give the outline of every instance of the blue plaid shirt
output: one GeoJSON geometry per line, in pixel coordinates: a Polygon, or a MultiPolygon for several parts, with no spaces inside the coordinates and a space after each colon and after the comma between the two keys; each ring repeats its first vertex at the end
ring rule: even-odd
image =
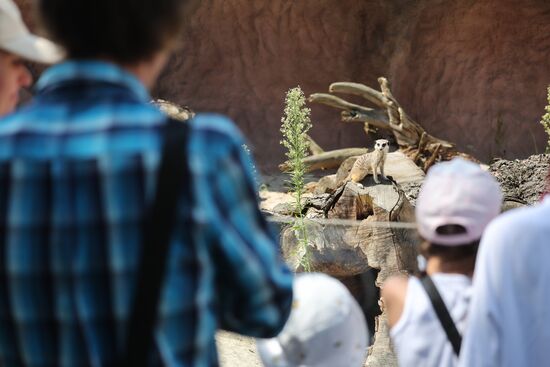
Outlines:
{"type": "MultiPolygon", "coordinates": [[[[69,61],[47,70],[37,84],[38,94],[30,105],[0,121],[0,366],[112,366],[122,351],[129,312],[136,285],[136,270],[140,259],[141,233],[145,209],[154,192],[160,155],[161,133],[167,118],[148,102],[150,96],[137,79],[112,64],[88,61],[69,61]]],[[[191,366],[214,366],[218,364],[214,336],[216,329],[221,328],[253,336],[266,337],[275,335],[283,326],[290,310],[292,294],[292,275],[280,260],[276,239],[259,211],[250,159],[242,147],[243,139],[233,124],[224,117],[200,113],[191,123],[188,150],[194,198],[193,208],[183,200],[179,203],[179,219],[192,214],[193,228],[177,226],[173,234],[150,365],[191,366]],[[191,231],[192,243],[186,243],[184,231],[191,231]]]]}

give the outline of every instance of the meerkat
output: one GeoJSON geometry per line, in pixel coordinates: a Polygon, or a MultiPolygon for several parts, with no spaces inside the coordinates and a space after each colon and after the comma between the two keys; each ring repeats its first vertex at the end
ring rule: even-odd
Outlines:
{"type": "Polygon", "coordinates": [[[346,181],[352,181],[358,184],[367,174],[372,173],[375,183],[380,183],[377,172],[379,168],[381,176],[384,180],[388,180],[384,174],[384,166],[389,150],[389,141],[385,139],[379,139],[375,141],[374,151],[360,156],[354,163],[346,181]]]}

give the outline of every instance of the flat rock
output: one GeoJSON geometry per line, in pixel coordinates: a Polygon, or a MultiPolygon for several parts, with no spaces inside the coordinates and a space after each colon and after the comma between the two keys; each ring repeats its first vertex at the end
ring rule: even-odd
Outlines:
{"type": "Polygon", "coordinates": [[[386,176],[390,176],[400,185],[411,183],[421,183],[425,176],[424,172],[409,158],[406,155],[399,151],[395,151],[388,154],[385,166],[385,172],[386,176]]]}

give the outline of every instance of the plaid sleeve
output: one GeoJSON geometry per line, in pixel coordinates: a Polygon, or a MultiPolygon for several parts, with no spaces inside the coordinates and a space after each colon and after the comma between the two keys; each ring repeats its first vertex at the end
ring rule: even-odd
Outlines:
{"type": "Polygon", "coordinates": [[[216,165],[212,186],[215,217],[220,232],[215,236],[212,245],[214,262],[216,263],[218,304],[220,308],[220,320],[222,328],[247,335],[259,337],[270,337],[275,335],[282,329],[289,315],[292,299],[292,274],[282,260],[276,236],[259,209],[254,175],[251,158],[244,150],[240,141],[233,139],[225,154],[221,155],[216,165]]]}

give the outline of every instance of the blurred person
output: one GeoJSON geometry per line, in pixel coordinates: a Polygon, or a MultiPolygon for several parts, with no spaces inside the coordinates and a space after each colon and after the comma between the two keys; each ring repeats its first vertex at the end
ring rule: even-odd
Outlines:
{"type": "Polygon", "coordinates": [[[294,293],[293,307],[288,321],[281,333],[274,338],[268,339],[257,339],[257,346],[261,360],[265,367],[362,367],[365,362],[369,337],[367,326],[363,313],[358,303],[345,286],[338,280],[322,273],[303,273],[296,275],[293,289],[294,293]]]}
{"type": "Polygon", "coordinates": [[[550,257],[550,193],[548,185],[545,194],[541,202],[533,206],[510,210],[499,217],[489,225],[481,242],[473,283],[470,316],[470,325],[465,335],[459,366],[547,366],[550,362],[550,335],[548,328],[550,317],[547,306],[550,302],[550,272],[548,264],[550,257]]]}
{"type": "Polygon", "coordinates": [[[502,193],[497,181],[487,172],[483,171],[478,165],[459,158],[447,162],[439,163],[430,169],[422,186],[416,205],[416,219],[419,234],[423,240],[420,250],[427,260],[425,273],[418,278],[393,277],[387,280],[382,289],[383,303],[387,310],[390,333],[400,366],[457,366],[462,335],[468,324],[468,309],[470,301],[471,278],[473,273],[479,241],[486,226],[499,212],[502,204],[502,193]]]}
{"type": "Polygon", "coordinates": [[[49,64],[54,63],[60,60],[62,56],[61,50],[55,45],[47,39],[31,34],[23,22],[20,12],[15,3],[11,0],[0,0],[0,117],[10,113],[15,109],[19,101],[19,93],[22,88],[29,87],[32,83],[32,78],[30,73],[25,64],[25,60],[49,64]]]}
{"type": "Polygon", "coordinates": [[[48,35],[66,50],[67,60],[45,71],[38,82],[34,101],[0,122],[0,356],[2,366],[118,366],[127,364],[126,352],[145,355],[138,365],[159,366],[214,366],[218,364],[214,335],[218,328],[257,337],[272,337],[282,329],[291,309],[293,276],[281,260],[276,237],[259,210],[250,157],[242,150],[243,138],[231,120],[215,114],[198,114],[188,122],[175,124],[150,103],[149,87],[153,86],[196,2],[177,0],[41,0],[37,2],[39,16],[48,35]],[[145,254],[143,229],[155,194],[163,150],[170,140],[170,131],[180,134],[186,132],[181,145],[182,171],[186,171],[180,192],[172,200],[175,210],[173,230],[166,234],[169,245],[163,275],[157,284],[139,283],[141,265],[151,260],[145,254]],[[134,317],[141,289],[151,287],[160,291],[149,345],[133,350],[128,347],[134,317]]]}

